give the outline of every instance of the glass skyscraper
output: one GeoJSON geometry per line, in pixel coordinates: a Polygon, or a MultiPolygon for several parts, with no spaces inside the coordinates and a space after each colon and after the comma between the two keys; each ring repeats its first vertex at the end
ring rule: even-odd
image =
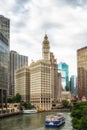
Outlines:
{"type": "Polygon", "coordinates": [[[10,41],[10,20],[2,15],[0,15],[0,31],[3,35],[8,41],[9,44],[10,41]]]}
{"type": "Polygon", "coordinates": [[[9,81],[8,79],[9,77],[9,36],[10,24],[10,20],[1,15],[0,16],[0,106],[1,110],[0,108],[0,113],[3,113],[3,103],[5,103],[5,107],[6,107],[7,101],[7,93],[9,81]]]}
{"type": "Polygon", "coordinates": [[[77,77],[74,75],[73,74],[70,78],[70,89],[71,93],[77,95],[77,77]]]}
{"type": "Polygon", "coordinates": [[[9,58],[8,55],[9,57],[8,53],[9,51],[8,43],[4,36],[1,34],[0,35],[0,88],[5,89],[7,89],[8,79],[8,64],[9,58]]]}
{"type": "Polygon", "coordinates": [[[61,79],[62,85],[62,89],[68,91],[69,89],[69,68],[67,64],[62,62],[61,61],[58,65],[58,72],[61,73],[61,79]]]}

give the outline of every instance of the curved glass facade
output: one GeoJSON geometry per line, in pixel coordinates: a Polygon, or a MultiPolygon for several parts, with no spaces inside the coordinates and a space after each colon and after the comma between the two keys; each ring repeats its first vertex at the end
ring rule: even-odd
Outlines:
{"type": "Polygon", "coordinates": [[[61,73],[61,78],[63,90],[69,90],[69,68],[67,64],[66,63],[62,63],[62,62],[58,64],[58,72],[61,73]]]}
{"type": "Polygon", "coordinates": [[[9,19],[4,17],[5,16],[0,15],[0,113],[4,113],[6,109],[7,112],[7,94],[8,90],[9,78],[9,48],[10,32],[10,21],[9,19]]]}
{"type": "Polygon", "coordinates": [[[6,44],[1,40],[0,41],[0,89],[5,89],[6,90],[8,86],[8,68],[9,54],[9,46],[6,44]]]}

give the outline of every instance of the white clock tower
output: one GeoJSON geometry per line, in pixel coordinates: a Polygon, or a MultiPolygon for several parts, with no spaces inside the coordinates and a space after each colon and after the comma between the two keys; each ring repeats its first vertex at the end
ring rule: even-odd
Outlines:
{"type": "Polygon", "coordinates": [[[45,33],[44,39],[42,45],[42,56],[44,60],[50,60],[50,43],[49,43],[47,35],[45,33]]]}

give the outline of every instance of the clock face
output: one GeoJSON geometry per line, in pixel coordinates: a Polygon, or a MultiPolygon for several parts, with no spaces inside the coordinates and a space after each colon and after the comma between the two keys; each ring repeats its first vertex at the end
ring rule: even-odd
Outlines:
{"type": "Polygon", "coordinates": [[[43,50],[45,52],[49,52],[49,48],[48,47],[44,47],[43,50]]]}
{"type": "Polygon", "coordinates": [[[49,49],[44,49],[43,52],[45,53],[49,53],[49,49]]]}

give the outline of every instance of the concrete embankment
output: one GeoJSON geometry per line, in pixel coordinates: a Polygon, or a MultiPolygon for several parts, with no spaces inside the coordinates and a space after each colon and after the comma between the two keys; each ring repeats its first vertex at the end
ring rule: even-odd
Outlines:
{"type": "MultiPolygon", "coordinates": [[[[0,114],[0,119],[7,117],[15,116],[16,115],[23,114],[23,112],[19,111],[21,112],[17,112],[5,113],[0,114]]],[[[68,109],[54,109],[50,110],[50,112],[54,111],[61,112],[70,112],[72,110],[68,109]]]]}
{"type": "Polygon", "coordinates": [[[23,113],[21,112],[12,112],[10,113],[4,113],[0,114],[0,119],[7,117],[18,115],[23,113]]]}
{"type": "Polygon", "coordinates": [[[64,108],[62,109],[52,109],[52,111],[64,112],[71,112],[71,109],[68,109],[64,108]]]}

